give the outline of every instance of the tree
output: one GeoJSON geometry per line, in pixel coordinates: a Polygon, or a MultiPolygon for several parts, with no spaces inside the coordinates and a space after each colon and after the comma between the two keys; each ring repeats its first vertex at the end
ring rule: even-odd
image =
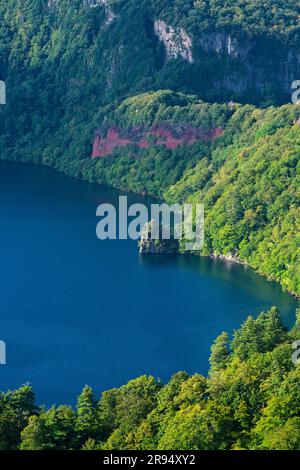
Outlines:
{"type": "Polygon", "coordinates": [[[284,327],[277,308],[273,307],[267,312],[264,312],[259,315],[256,320],[250,316],[242,325],[240,329],[235,332],[232,344],[232,348],[233,354],[244,360],[256,352],[261,353],[273,350],[275,346],[286,340],[286,330],[284,327]]]}
{"type": "Polygon", "coordinates": [[[27,424],[30,416],[38,412],[38,410],[34,403],[34,394],[32,388],[28,384],[14,391],[10,391],[7,393],[0,393],[0,449],[4,450],[7,449],[13,449],[17,448],[20,442],[20,435],[22,430],[27,424]]]}
{"type": "MultiPolygon", "coordinates": [[[[268,448],[272,446],[278,445],[282,447],[286,441],[287,436],[299,428],[300,402],[300,369],[297,367],[288,374],[274,394],[269,400],[266,406],[263,410],[262,416],[257,423],[253,431],[253,441],[258,448],[268,448]],[[276,436],[273,441],[272,436],[275,432],[276,436]]],[[[299,440],[294,437],[290,444],[291,446],[298,445],[299,440]]]]}
{"type": "Polygon", "coordinates": [[[116,414],[116,423],[127,430],[130,431],[140,424],[142,420],[146,418],[149,413],[155,408],[157,399],[157,394],[161,387],[160,383],[156,382],[154,378],[150,376],[142,376],[131,381],[126,385],[120,388],[120,394],[118,398],[115,410],[116,414]]]}
{"type": "Polygon", "coordinates": [[[264,433],[262,441],[258,447],[255,447],[255,443],[253,444],[254,448],[264,449],[269,450],[300,450],[300,417],[294,417],[286,421],[284,425],[275,429],[270,432],[264,433]]]}
{"type": "Polygon", "coordinates": [[[97,421],[97,410],[98,404],[95,398],[92,390],[90,386],[85,386],[78,398],[77,403],[77,412],[75,428],[80,447],[89,438],[93,439],[98,437],[99,429],[99,425],[97,421]]]}
{"type": "Polygon", "coordinates": [[[261,342],[260,329],[257,323],[251,315],[246,320],[242,325],[241,328],[234,333],[234,337],[231,346],[234,355],[244,360],[250,357],[253,353],[261,350],[261,342]]]}
{"type": "Polygon", "coordinates": [[[179,450],[183,450],[187,449],[194,450],[202,450],[225,449],[230,448],[233,438],[231,435],[231,419],[229,409],[211,402],[204,407],[200,405],[195,405],[181,410],[177,412],[174,418],[170,421],[168,426],[158,445],[158,449],[165,450],[170,450],[174,449],[179,450]]]}
{"type": "Polygon", "coordinates": [[[57,408],[53,407],[50,410],[42,412],[39,416],[35,416],[31,417],[28,424],[21,433],[21,449],[24,450],[30,449],[37,450],[49,450],[53,449],[57,450],[72,449],[75,443],[75,433],[74,431],[76,420],[74,411],[69,406],[61,406],[57,408]]]}

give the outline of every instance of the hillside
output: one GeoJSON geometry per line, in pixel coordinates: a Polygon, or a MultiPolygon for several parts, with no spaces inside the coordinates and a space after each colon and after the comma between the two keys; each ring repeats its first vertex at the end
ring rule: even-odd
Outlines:
{"type": "Polygon", "coordinates": [[[87,98],[91,108],[96,109],[97,105],[125,95],[148,90],[167,88],[201,95],[203,99],[210,101],[226,101],[233,99],[242,102],[263,103],[280,103],[289,100],[291,83],[299,77],[299,51],[300,47],[299,28],[299,4],[292,0],[286,0],[283,7],[280,0],[256,1],[251,2],[226,0],[174,0],[72,0],[24,0],[15,2],[8,0],[0,6],[1,26],[0,41],[1,49],[0,78],[7,79],[12,88],[25,82],[23,92],[30,99],[30,87],[40,90],[40,72],[48,79],[43,100],[49,99],[49,93],[57,99],[52,104],[58,105],[62,96],[67,100],[64,104],[78,104],[87,98]],[[94,103],[90,101],[89,96],[94,96],[94,103]]]}
{"type": "Polygon", "coordinates": [[[271,279],[275,279],[291,292],[300,295],[300,238],[299,185],[300,181],[299,162],[300,129],[299,125],[300,107],[291,105],[263,110],[250,106],[230,105],[211,105],[199,102],[194,98],[166,91],[140,95],[128,99],[112,112],[104,116],[107,135],[116,123],[122,123],[124,136],[133,125],[144,129],[168,125],[170,129],[180,128],[184,133],[187,122],[192,129],[197,129],[202,138],[180,142],[171,149],[164,140],[153,141],[152,137],[141,146],[127,139],[109,149],[105,146],[108,156],[77,164],[76,172],[90,181],[165,198],[170,203],[196,202],[205,204],[206,218],[206,231],[204,255],[232,255],[246,262],[271,279]]]}
{"type": "MultiPolygon", "coordinates": [[[[6,82],[7,104],[0,107],[0,159],[47,165],[70,176],[120,189],[153,196],[171,203],[197,202],[205,204],[206,227],[205,246],[197,255],[227,257],[249,265],[296,296],[300,297],[300,105],[291,105],[291,82],[300,79],[300,6],[298,0],[105,0],[6,0],[0,2],[0,79],[6,82]]],[[[222,332],[212,347],[209,377],[177,372],[166,385],[150,376],[142,376],[121,387],[107,391],[98,399],[89,387],[83,388],[76,410],[65,404],[48,410],[36,406],[32,388],[26,385],[15,391],[0,392],[0,449],[177,449],[251,449],[300,449],[300,369],[291,361],[293,341],[299,340],[300,318],[298,310],[295,327],[287,333],[275,307],[255,319],[250,316],[232,337],[222,332]]]]}

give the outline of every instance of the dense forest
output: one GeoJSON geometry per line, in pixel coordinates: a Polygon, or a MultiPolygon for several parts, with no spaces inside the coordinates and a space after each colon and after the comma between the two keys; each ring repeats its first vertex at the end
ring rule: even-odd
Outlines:
{"type": "Polygon", "coordinates": [[[107,450],[138,449],[213,450],[241,449],[296,450],[300,448],[300,369],[292,361],[292,342],[300,336],[300,311],[294,328],[288,333],[283,326],[276,307],[260,314],[256,320],[250,316],[234,334],[232,340],[224,331],[216,340],[211,349],[209,377],[205,377],[198,374],[191,376],[182,371],[175,374],[166,385],[151,376],[142,376],[119,388],[104,392],[99,400],[90,387],[86,386],[78,398],[76,409],[64,405],[47,409],[35,406],[33,390],[27,384],[17,390],[0,394],[0,448],[30,450],[62,449],[107,450]]]}
{"type": "MultiPolygon", "coordinates": [[[[121,121],[124,128],[133,124],[151,125],[166,122],[174,126],[186,122],[205,131],[216,128],[224,131],[216,139],[200,141],[188,146],[180,146],[172,150],[160,145],[142,149],[135,146],[115,149],[110,157],[78,162],[72,165],[71,176],[82,176],[90,181],[160,197],[171,203],[200,202],[205,203],[206,219],[205,247],[201,253],[207,255],[233,255],[251,265],[261,273],[280,282],[289,291],[300,295],[300,265],[299,261],[300,233],[299,189],[300,180],[299,167],[300,130],[299,126],[300,106],[287,105],[277,108],[272,107],[264,110],[251,106],[207,104],[198,102],[194,98],[166,91],[140,95],[128,99],[110,114],[106,115],[107,127],[121,121]]],[[[69,172],[67,161],[63,170],[69,172]]]]}
{"type": "Polygon", "coordinates": [[[299,46],[298,20],[299,8],[296,2],[286,2],[284,8],[279,1],[257,2],[181,1],[115,1],[89,0],[65,1],[21,0],[17,2],[8,1],[0,4],[0,79],[5,79],[7,88],[7,106],[0,106],[0,158],[47,164],[70,175],[115,187],[150,194],[174,202],[198,201],[205,203],[207,220],[206,243],[203,255],[230,255],[246,262],[296,295],[300,294],[299,251],[299,107],[290,105],[276,108],[271,106],[290,99],[292,81],[300,71],[293,57],[299,46]],[[204,131],[222,129],[222,135],[216,139],[170,149],[155,145],[147,149],[140,149],[135,146],[117,149],[104,160],[90,159],[95,132],[101,127],[116,124],[122,128],[139,125],[149,126],[163,124],[181,126],[189,124],[204,131]],[[154,34],[154,23],[157,18],[174,29],[172,49],[178,50],[178,58],[167,58],[165,44],[154,34]],[[185,46],[179,42],[182,29],[192,38],[193,64],[180,55],[185,46]],[[266,57],[256,50],[250,51],[248,41],[266,44],[266,57]],[[245,82],[245,76],[251,76],[250,64],[258,81],[255,86],[245,82]],[[239,102],[255,102],[256,106],[235,104],[239,102]],[[202,100],[218,101],[224,104],[207,103],[202,100]],[[283,70],[277,70],[275,64],[282,64],[283,70]],[[241,65],[247,63],[246,69],[241,71],[241,65]]]}
{"type": "MultiPolygon", "coordinates": [[[[89,157],[74,159],[74,153],[83,155],[81,139],[85,137],[82,133],[70,141],[70,134],[64,134],[65,150],[56,157],[50,147],[42,148],[40,162],[53,167],[73,177],[83,178],[89,181],[162,198],[171,203],[197,202],[205,204],[206,224],[205,246],[200,254],[211,256],[230,256],[248,264],[270,279],[276,280],[291,293],[300,296],[300,220],[299,197],[300,178],[299,169],[300,121],[300,107],[291,105],[261,109],[252,105],[226,104],[206,104],[194,96],[168,91],[159,91],[132,96],[123,101],[117,106],[109,105],[99,110],[93,132],[100,128],[104,134],[116,124],[126,137],[136,125],[150,130],[153,126],[168,125],[176,131],[188,124],[205,135],[216,130],[221,130],[215,138],[203,139],[187,145],[170,148],[150,140],[148,148],[140,148],[137,144],[114,148],[111,154],[103,158],[91,158],[93,133],[91,128],[86,151],[89,157]]],[[[35,161],[34,152],[30,155],[30,147],[22,147],[26,153],[16,160],[35,161]]]]}

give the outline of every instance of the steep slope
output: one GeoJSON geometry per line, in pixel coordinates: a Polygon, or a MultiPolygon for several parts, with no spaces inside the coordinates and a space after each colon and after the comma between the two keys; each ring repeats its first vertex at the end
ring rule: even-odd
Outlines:
{"type": "Polygon", "coordinates": [[[234,115],[229,124],[228,133],[231,126],[241,126],[241,133],[229,146],[217,148],[212,152],[210,166],[206,168],[201,161],[178,182],[165,193],[166,200],[204,201],[207,213],[206,226],[206,253],[234,255],[247,262],[260,272],[278,281],[289,290],[299,295],[300,291],[300,169],[299,151],[300,147],[299,106],[288,105],[277,109],[271,108],[264,111],[244,106],[234,115]]]}
{"type": "Polygon", "coordinates": [[[280,1],[272,0],[255,2],[208,0],[199,1],[137,0],[17,0],[8,0],[0,4],[0,80],[5,80],[7,87],[7,106],[0,106],[0,157],[39,161],[46,155],[49,163],[63,155],[71,161],[89,157],[92,136],[100,120],[101,108],[131,95],[151,90],[169,89],[195,94],[205,100],[210,101],[274,104],[290,101],[292,81],[300,77],[300,44],[298,29],[299,7],[296,2],[288,1],[283,8],[280,1]]]}

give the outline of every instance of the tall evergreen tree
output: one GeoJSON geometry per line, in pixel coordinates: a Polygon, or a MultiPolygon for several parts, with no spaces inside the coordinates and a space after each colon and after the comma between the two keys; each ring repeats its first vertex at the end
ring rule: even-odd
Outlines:
{"type": "Polygon", "coordinates": [[[75,428],[78,440],[83,444],[90,438],[96,438],[98,429],[97,420],[97,411],[98,403],[94,395],[92,388],[88,386],[85,386],[82,391],[78,398],[77,403],[77,412],[75,428]]]}

